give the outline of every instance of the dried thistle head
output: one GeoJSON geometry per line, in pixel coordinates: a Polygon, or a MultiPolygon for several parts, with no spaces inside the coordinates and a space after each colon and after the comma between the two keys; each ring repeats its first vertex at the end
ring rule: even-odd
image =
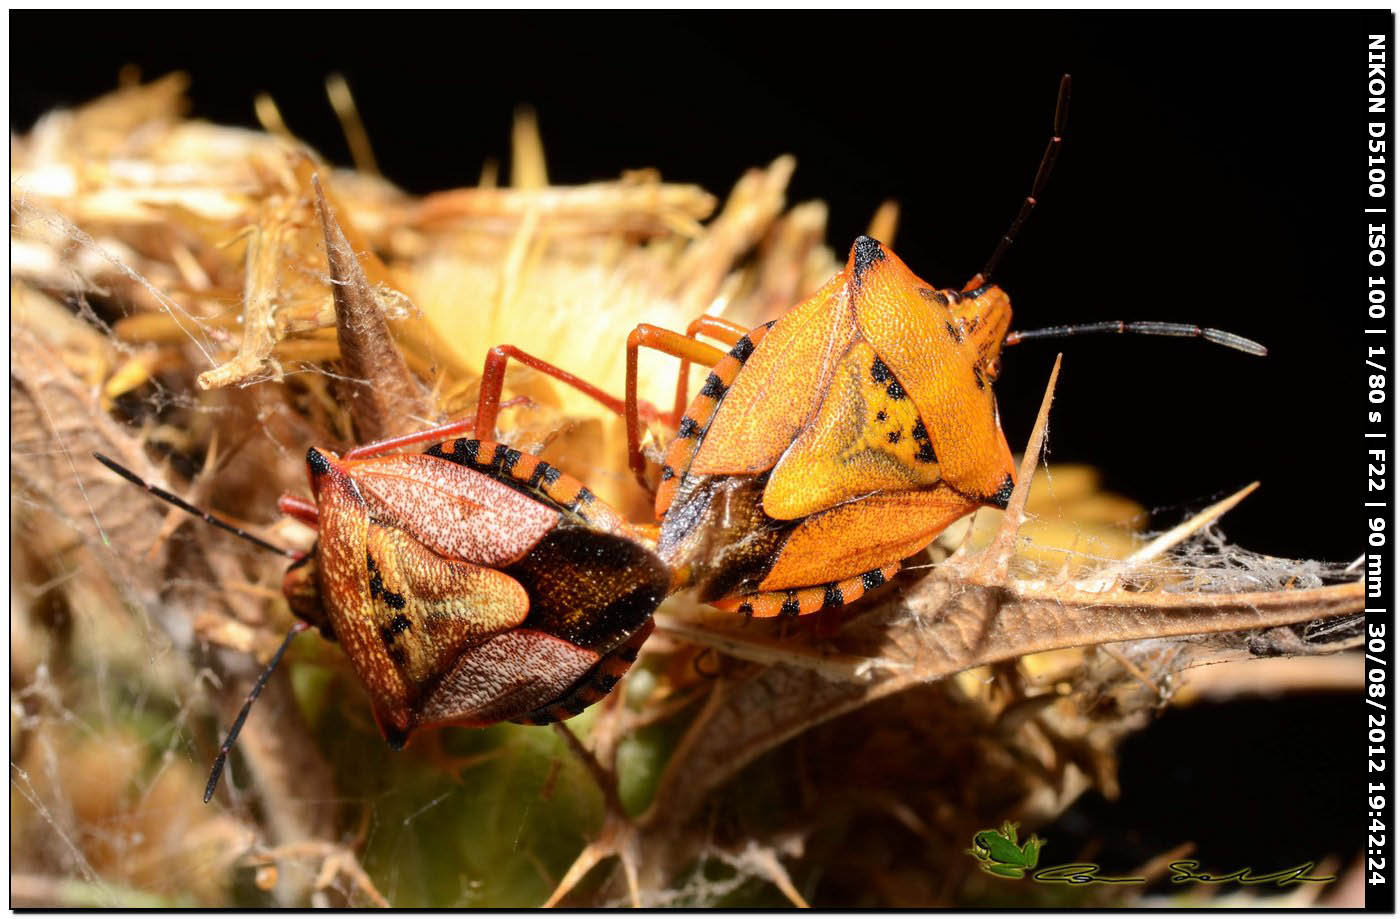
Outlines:
{"type": "MultiPolygon", "coordinates": [[[[95,448],[291,545],[309,535],[272,515],[277,493],[301,488],[306,445],[336,447],[448,418],[474,405],[485,350],[512,341],[613,391],[621,390],[625,335],[638,320],[675,328],[706,311],[752,326],[772,318],[835,272],[820,201],[787,207],[788,156],[746,174],[721,207],[703,189],[665,183],[652,171],[578,187],[549,186],[532,115],[518,120],[512,186],[482,185],[414,198],[367,170],[335,170],[284,131],[264,102],[265,133],[184,120],[183,83],[170,77],[43,121],[13,145],[12,395],[18,619],[14,737],[23,836],[37,840],[18,869],[27,879],[79,878],[96,902],[118,902],[126,888],[173,902],[225,903],[250,880],[267,902],[540,902],[545,896],[711,903],[727,886],[689,869],[709,861],[800,900],[784,865],[800,865],[841,821],[894,820],[927,842],[917,858],[874,880],[882,903],[954,902],[970,868],[957,854],[970,833],[1012,815],[1032,825],[1050,820],[1085,787],[1114,790],[1116,745],[1170,699],[1187,667],[1228,654],[1311,654],[1348,646],[1361,592],[1333,567],[1250,556],[1211,531],[1222,505],[1153,540],[1135,533],[1136,506],[1099,490],[1090,469],[1036,469],[1049,397],[1007,514],[984,512],[952,530],[895,586],[858,608],[785,630],[738,623],[681,595],[669,602],[627,693],[585,717],[593,758],[625,794],[597,793],[549,733],[513,727],[445,739],[389,760],[336,653],[306,646],[246,732],[239,765],[250,774],[234,810],[182,813],[193,847],[152,831],[150,802],[178,796],[210,755],[217,713],[226,715],[290,618],[268,562],[134,495],[88,459],[95,448]],[[764,799],[768,820],[736,777],[805,768],[798,793],[764,799]],[[92,759],[113,749],[111,795],[75,796],[92,759]],[[443,893],[424,869],[404,868],[403,846],[420,862],[488,887],[443,893]],[[593,864],[617,854],[625,871],[590,892],[572,892],[593,864]],[[921,866],[937,880],[908,894],[907,876],[921,866]],[[524,852],[489,843],[525,833],[524,852]],[[86,741],[72,725],[96,722],[99,741],[86,741]],[[134,720],[110,700],[141,698],[134,720]],[[437,827],[430,846],[412,833],[420,823],[437,827]],[[449,815],[474,834],[436,826],[449,815]]],[[[517,369],[506,389],[531,401],[502,414],[501,437],[570,471],[635,520],[650,504],[625,467],[621,422],[585,398],[517,369]]],[[[640,390],[666,397],[674,368],[643,360],[640,390]]],[[[882,208],[871,233],[891,240],[896,215],[882,208]]],[[[36,887],[32,902],[55,902],[55,890],[36,887]]]]}

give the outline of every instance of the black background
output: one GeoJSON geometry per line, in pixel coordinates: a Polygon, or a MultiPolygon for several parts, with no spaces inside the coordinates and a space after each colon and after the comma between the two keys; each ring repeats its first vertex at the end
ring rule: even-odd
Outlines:
{"type": "Polygon", "coordinates": [[[1265,342],[1272,354],[1261,360],[1192,341],[1105,337],[1024,346],[1009,352],[997,393],[1012,448],[1025,443],[1056,349],[1067,354],[1051,428],[1051,459],[1092,461],[1114,487],[1157,510],[1151,522],[1162,527],[1256,478],[1264,488],[1225,519],[1228,536],[1248,548],[1279,555],[1349,561],[1363,550],[1354,499],[1363,470],[1355,446],[1364,408],[1360,358],[1365,32],[1389,28],[1384,14],[1079,14],[971,13],[908,16],[880,13],[733,15],[560,14],[348,15],[238,14],[12,15],[12,128],[22,131],[50,107],[78,103],[114,86],[119,66],[134,62],[148,78],[181,68],[191,73],[194,115],[252,127],[254,94],[270,91],[292,130],[338,163],[350,156],[322,86],[329,71],[348,77],[385,174],[414,193],[474,183],[487,155],[508,163],[510,114],[519,102],[538,108],[552,182],[573,183],[617,176],[623,168],[655,166],[668,178],[725,193],[746,168],[790,151],[799,159],[789,201],[823,198],[832,208],[828,241],[842,254],[884,198],[897,198],[903,213],[894,248],[915,272],[941,287],[960,284],[983,264],[1027,190],[1050,128],[1058,76],[1071,71],[1075,81],[1067,141],[1042,203],[1000,273],[1020,328],[1112,318],[1185,321],[1224,328],[1265,342]]]}
{"type": "MultiPolygon", "coordinates": [[[[1069,71],[1075,80],[1067,141],[1046,195],[1000,273],[1021,328],[1111,318],[1187,321],[1224,328],[1266,343],[1272,354],[1263,360],[1191,341],[1107,337],[1019,347],[1007,354],[998,390],[1004,426],[1014,449],[1025,443],[1056,349],[1067,352],[1051,426],[1051,459],[1094,463],[1113,487],[1156,510],[1151,522],[1161,528],[1256,478],[1264,487],[1224,521],[1231,540],[1269,554],[1347,561],[1362,553],[1360,428],[1366,409],[1360,331],[1364,324],[1365,34],[1390,30],[1389,13],[1101,14],[970,13],[904,16],[878,12],[678,15],[635,14],[279,15],[12,15],[12,129],[23,131],[47,108],[81,102],[113,86],[119,66],[135,62],[147,78],[180,68],[192,74],[194,115],[253,127],[253,95],[270,91],[292,131],[341,164],[350,158],[322,85],[332,70],[347,76],[385,174],[414,193],[475,183],[485,156],[508,161],[511,112],[519,102],[537,107],[552,181],[574,183],[617,176],[623,168],[657,166],[666,178],[726,193],[745,169],[791,151],[799,162],[788,200],[825,199],[830,205],[829,243],[843,253],[885,197],[903,205],[895,249],[917,274],[940,286],[959,285],[982,265],[1027,191],[1050,128],[1058,76],[1069,71]]],[[[1273,864],[1267,840],[1293,839],[1314,855],[1356,851],[1352,769],[1333,755],[1342,739],[1315,730],[1354,711],[1350,695],[1305,711],[1275,707],[1138,739],[1125,768],[1152,772],[1124,784],[1201,815],[1187,830],[1217,862],[1273,864]],[[1239,724],[1291,741],[1282,771],[1247,765],[1239,724]],[[1247,844],[1227,843],[1233,801],[1254,796],[1278,802],[1305,795],[1314,805],[1251,812],[1247,844]]],[[[1057,829],[1069,839],[1075,815],[1107,816],[1088,798],[1057,829]]],[[[1135,809],[1119,818],[1139,827],[1159,818],[1135,809]]]]}

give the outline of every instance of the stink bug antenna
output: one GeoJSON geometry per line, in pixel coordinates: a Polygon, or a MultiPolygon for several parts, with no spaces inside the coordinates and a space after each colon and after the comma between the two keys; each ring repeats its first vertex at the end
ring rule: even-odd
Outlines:
{"type": "Polygon", "coordinates": [[[1078,325],[1067,325],[1020,331],[1010,331],[1002,344],[1009,346],[1032,340],[1062,338],[1086,334],[1135,334],[1157,336],[1202,338],[1209,342],[1257,356],[1266,356],[1268,352],[1264,346],[1254,341],[1229,332],[1187,324],[1145,321],[1134,322],[1116,321],[1105,321],[1078,325]]]}
{"type": "Polygon", "coordinates": [[[290,630],[252,688],[219,751],[214,762],[202,801],[207,804],[212,799],[226,763],[228,755],[239,734],[252,706],[294,638],[310,626],[305,622],[297,622],[290,630]]]}
{"type": "Polygon", "coordinates": [[[1071,83],[1070,74],[1064,74],[1060,82],[1055,112],[1052,136],[1048,142],[1033,181],[1030,193],[1024,200],[1018,213],[982,270],[965,287],[969,290],[979,288],[988,283],[997,267],[1036,205],[1048,180],[1059,152],[1067,124],[1071,83]]]}
{"type": "Polygon", "coordinates": [[[128,469],[101,453],[93,453],[94,458],[119,475],[159,498],[214,526],[232,533],[264,549],[296,560],[301,557],[299,553],[273,544],[240,528],[215,517],[210,513],[198,508],[166,490],[147,482],[128,469]]]}

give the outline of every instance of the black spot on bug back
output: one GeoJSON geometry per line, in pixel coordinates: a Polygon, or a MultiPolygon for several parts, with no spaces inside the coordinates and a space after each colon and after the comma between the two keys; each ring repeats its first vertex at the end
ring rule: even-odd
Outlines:
{"type": "MultiPolygon", "coordinates": [[[[367,553],[366,559],[369,576],[369,591],[372,599],[382,599],[386,605],[392,609],[400,610],[406,607],[406,599],[404,595],[387,589],[384,585],[382,575],[373,557],[367,553]]],[[[405,629],[408,621],[404,618],[405,629]]],[[[404,616],[396,617],[396,622],[404,616]]]]}
{"type": "Polygon", "coordinates": [[[668,481],[675,477],[675,471],[671,466],[666,465],[661,468],[660,479],[662,481],[668,481]]]}
{"type": "Polygon", "coordinates": [[[380,627],[380,636],[390,656],[396,663],[403,665],[407,658],[406,649],[397,645],[397,637],[402,634],[411,630],[411,621],[402,614],[397,614],[387,626],[380,627]]]}
{"type": "Polygon", "coordinates": [[[915,455],[915,460],[932,463],[938,461],[922,419],[918,419],[913,428],[911,434],[919,448],[915,455]]]}
{"type": "Polygon", "coordinates": [[[508,448],[503,453],[500,467],[502,472],[506,474],[511,474],[515,466],[522,457],[522,453],[517,450],[508,448]]]}
{"type": "Polygon", "coordinates": [[[902,438],[902,432],[898,430],[887,432],[887,440],[891,445],[898,444],[902,438]]]}
{"type": "Polygon", "coordinates": [[[829,609],[839,607],[844,605],[845,601],[843,593],[838,583],[830,583],[826,585],[824,597],[823,608],[829,609]]]}
{"type": "Polygon", "coordinates": [[[857,288],[861,285],[865,274],[874,263],[885,260],[885,254],[881,245],[878,241],[866,236],[861,236],[854,242],[852,250],[853,274],[853,283],[857,288]]]}
{"type": "Polygon", "coordinates": [[[753,353],[755,346],[748,336],[747,334],[739,339],[732,348],[729,354],[741,363],[745,363],[753,353]]]}
{"type": "Polygon", "coordinates": [[[780,615],[784,617],[797,617],[800,613],[800,605],[797,596],[793,593],[788,593],[783,602],[780,608],[780,615]]]}
{"type": "Polygon", "coordinates": [[[887,414],[884,410],[877,411],[876,418],[877,420],[882,422],[887,420],[887,414]]]}
{"type": "Polygon", "coordinates": [[[1015,486],[1011,475],[1009,473],[1003,481],[997,492],[989,498],[990,502],[995,506],[1002,509],[1006,509],[1015,486]]]}
{"type": "Polygon", "coordinates": [[[699,424],[692,418],[687,416],[682,419],[676,435],[678,439],[689,439],[695,437],[699,431],[699,424]]]}
{"type": "Polygon", "coordinates": [[[905,392],[890,369],[878,356],[871,365],[871,378],[878,385],[886,385],[886,391],[890,398],[897,400],[905,398],[905,392]]]}
{"type": "Polygon", "coordinates": [[[737,608],[737,612],[738,612],[746,617],[752,617],[754,610],[752,604],[748,602],[743,602],[737,608]]]}

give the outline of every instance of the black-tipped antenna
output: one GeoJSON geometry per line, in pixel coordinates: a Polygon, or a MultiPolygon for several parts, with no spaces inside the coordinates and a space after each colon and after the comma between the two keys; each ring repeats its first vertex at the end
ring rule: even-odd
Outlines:
{"type": "Polygon", "coordinates": [[[215,759],[203,798],[204,803],[209,803],[213,796],[230,752],[254,703],[292,641],[297,635],[309,628],[309,624],[305,622],[297,622],[289,631],[287,635],[254,685],[234,722],[215,759]]]}
{"type": "Polygon", "coordinates": [[[1071,84],[1071,75],[1064,74],[1060,82],[1055,112],[1052,135],[1048,142],[1033,181],[1030,194],[1025,198],[1019,211],[981,272],[969,283],[968,288],[978,288],[989,282],[1005,253],[1014,242],[1019,232],[1036,205],[1048,180],[1059,152],[1067,124],[1071,84]]]}
{"type": "Polygon", "coordinates": [[[1105,321],[1094,323],[1050,327],[1039,329],[1009,332],[1003,342],[1006,347],[1038,339],[1061,338],[1086,334],[1136,334],[1157,336],[1202,338],[1209,342],[1257,356],[1267,356],[1267,349],[1259,343],[1235,334],[1212,328],[1205,328],[1188,324],[1144,321],[1138,322],[1105,321]]]}
{"type": "Polygon", "coordinates": [[[301,558],[300,554],[289,549],[277,546],[220,519],[205,511],[194,506],[168,491],[145,481],[133,472],[100,453],[93,453],[94,458],[124,478],[161,499],[214,526],[232,533],[269,551],[294,559],[301,558]]]}

